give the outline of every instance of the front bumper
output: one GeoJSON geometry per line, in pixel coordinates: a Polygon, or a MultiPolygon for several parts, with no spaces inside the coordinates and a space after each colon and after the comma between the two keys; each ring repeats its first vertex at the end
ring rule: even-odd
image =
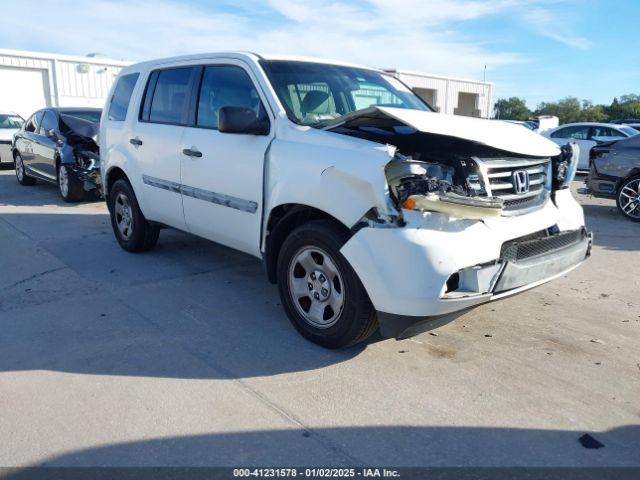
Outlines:
{"type": "Polygon", "coordinates": [[[582,210],[567,190],[556,192],[555,202],[550,201],[540,210],[517,217],[502,217],[480,221],[452,219],[441,214],[423,213],[420,218],[406,218],[409,224],[404,228],[365,228],[356,233],[343,247],[341,251],[359,276],[377,311],[382,335],[399,337],[404,330],[418,322],[452,315],[481,304],[534,287],[562,275],[576,267],[590,255],[591,235],[585,230],[582,210]],[[548,232],[552,240],[526,238],[536,232],[548,232]],[[513,251],[513,244],[520,246],[520,253],[513,251]]]}

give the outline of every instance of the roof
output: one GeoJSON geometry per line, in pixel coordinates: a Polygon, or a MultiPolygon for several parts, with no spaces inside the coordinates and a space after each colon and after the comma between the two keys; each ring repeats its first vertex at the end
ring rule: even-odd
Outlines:
{"type": "Polygon", "coordinates": [[[226,52],[214,52],[202,53],[171,57],[162,58],[145,61],[130,65],[126,70],[135,70],[165,63],[217,58],[231,58],[242,59],[256,62],[260,60],[278,60],[319,63],[343,66],[373,70],[380,70],[375,68],[342,61],[302,56],[273,54],[258,54],[253,52],[241,51],[228,51],[226,52]]]}
{"type": "Polygon", "coordinates": [[[601,122],[574,122],[572,123],[568,123],[557,126],[559,127],[554,127],[554,130],[565,127],[574,126],[597,126],[602,127],[619,128],[625,126],[625,125],[614,124],[601,122]]]}
{"type": "Polygon", "coordinates": [[[0,114],[5,115],[13,115],[18,116],[20,115],[13,111],[4,110],[0,110],[0,114]]]}

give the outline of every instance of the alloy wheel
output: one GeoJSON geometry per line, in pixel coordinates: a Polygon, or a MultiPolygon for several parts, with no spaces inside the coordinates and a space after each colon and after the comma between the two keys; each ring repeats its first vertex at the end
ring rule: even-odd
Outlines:
{"type": "Polygon", "coordinates": [[[67,169],[65,166],[60,166],[58,174],[58,179],[59,187],[61,194],[64,198],[67,198],[69,191],[69,179],[67,169]]]}
{"type": "Polygon", "coordinates": [[[15,160],[16,176],[21,183],[24,177],[24,167],[22,159],[20,155],[19,154],[15,156],[15,160]]]}
{"type": "Polygon", "coordinates": [[[640,219],[640,177],[627,182],[621,189],[619,193],[619,204],[623,213],[633,219],[640,219]]]}
{"type": "Polygon", "coordinates": [[[133,214],[131,204],[127,196],[122,193],[118,193],[115,202],[115,206],[114,210],[116,223],[120,234],[124,240],[128,240],[131,236],[133,232],[133,214]]]}
{"type": "Polygon", "coordinates": [[[317,328],[328,328],[334,325],[338,320],[343,308],[345,295],[344,284],[340,273],[333,259],[323,250],[317,247],[303,247],[293,256],[288,269],[288,281],[289,293],[298,312],[308,323],[317,328]]]}

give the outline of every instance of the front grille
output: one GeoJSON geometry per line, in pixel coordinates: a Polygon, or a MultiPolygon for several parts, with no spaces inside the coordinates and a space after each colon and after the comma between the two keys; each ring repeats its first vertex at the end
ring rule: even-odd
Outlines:
{"type": "Polygon", "coordinates": [[[547,187],[551,162],[548,158],[538,159],[510,157],[484,159],[474,158],[479,167],[480,173],[478,181],[487,196],[492,196],[500,198],[504,201],[504,210],[506,214],[517,214],[543,205],[549,196],[547,187]],[[515,174],[523,170],[528,178],[528,188],[523,192],[517,192],[515,174]]]}
{"type": "Polygon", "coordinates": [[[577,230],[553,234],[546,230],[505,242],[502,246],[501,251],[500,258],[505,261],[515,262],[546,254],[579,243],[586,235],[586,231],[582,229],[577,230]]]}

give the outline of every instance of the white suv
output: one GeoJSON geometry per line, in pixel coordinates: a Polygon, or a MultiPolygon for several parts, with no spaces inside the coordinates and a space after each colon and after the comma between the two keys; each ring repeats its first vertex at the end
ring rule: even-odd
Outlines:
{"type": "Polygon", "coordinates": [[[249,53],[223,53],[195,55],[142,63],[123,68],[104,109],[100,135],[103,182],[115,236],[125,250],[135,252],[154,248],[162,225],[177,228],[262,258],[270,281],[277,282],[284,307],[293,325],[307,338],[326,347],[339,348],[363,340],[379,326],[384,336],[400,336],[417,330],[416,325],[539,285],[576,267],[590,255],[591,238],[584,226],[583,212],[567,188],[576,169],[577,153],[511,123],[437,114],[397,78],[379,71],[352,65],[297,58],[265,57],[249,53]]]}

